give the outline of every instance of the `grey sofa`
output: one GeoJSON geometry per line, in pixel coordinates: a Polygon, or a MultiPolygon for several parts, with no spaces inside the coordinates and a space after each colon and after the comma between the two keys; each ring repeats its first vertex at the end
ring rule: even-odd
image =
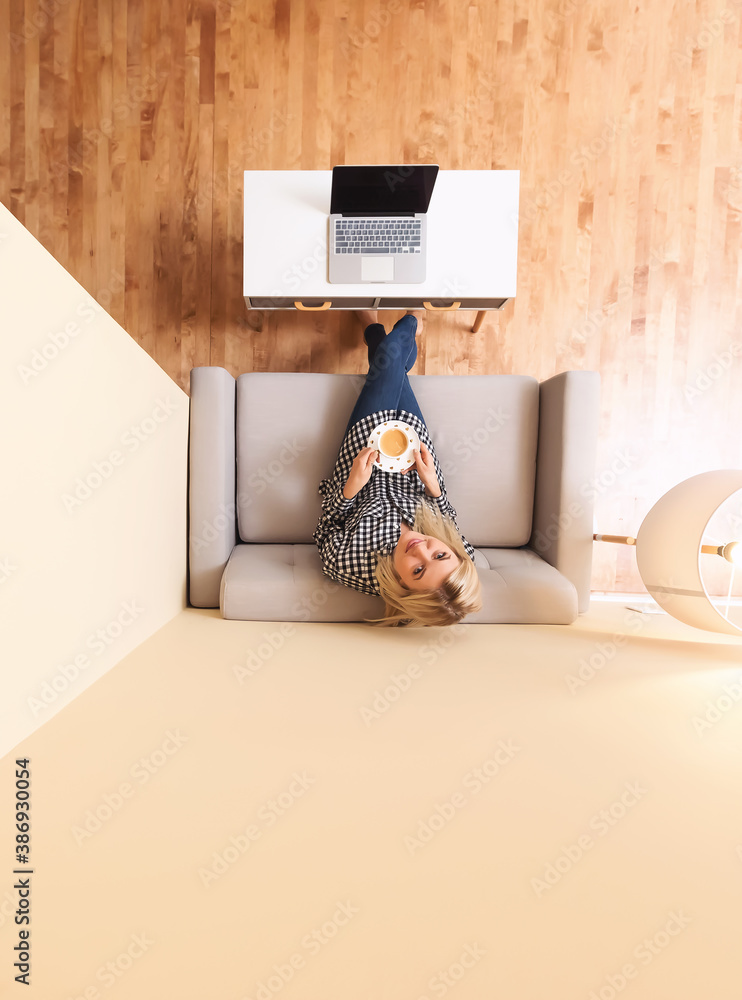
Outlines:
{"type": "MultiPolygon", "coordinates": [[[[331,474],[350,412],[364,382],[361,375],[248,373],[235,379],[222,367],[199,367],[191,370],[189,464],[189,601],[194,607],[220,608],[224,618],[263,621],[359,621],[381,615],[382,600],[336,584],[324,575],[312,535],[321,512],[320,479],[331,474]]],[[[599,375],[594,372],[569,371],[542,382],[527,376],[412,376],[410,380],[432,436],[461,531],[473,545],[482,586],[483,610],[464,620],[470,623],[571,623],[589,604],[593,522],[590,481],[594,474],[599,410],[599,375]]]]}

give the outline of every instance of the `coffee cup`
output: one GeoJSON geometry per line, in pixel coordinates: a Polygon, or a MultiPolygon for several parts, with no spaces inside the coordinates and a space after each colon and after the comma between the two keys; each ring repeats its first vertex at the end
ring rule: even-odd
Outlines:
{"type": "Polygon", "coordinates": [[[409,443],[407,436],[404,432],[398,428],[390,428],[381,434],[379,442],[379,449],[382,454],[389,458],[397,458],[404,454],[408,449],[409,443]]]}

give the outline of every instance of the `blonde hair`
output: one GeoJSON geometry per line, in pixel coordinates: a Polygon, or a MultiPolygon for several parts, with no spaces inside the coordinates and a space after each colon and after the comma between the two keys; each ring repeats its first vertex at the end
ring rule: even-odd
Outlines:
{"type": "Polygon", "coordinates": [[[417,508],[414,523],[414,531],[434,537],[448,545],[459,558],[460,563],[436,590],[413,591],[403,584],[394,566],[392,554],[378,553],[375,574],[385,606],[384,618],[369,620],[383,626],[438,626],[455,624],[467,615],[481,609],[481,584],[474,564],[453,521],[442,514],[439,509],[424,501],[417,508]]]}

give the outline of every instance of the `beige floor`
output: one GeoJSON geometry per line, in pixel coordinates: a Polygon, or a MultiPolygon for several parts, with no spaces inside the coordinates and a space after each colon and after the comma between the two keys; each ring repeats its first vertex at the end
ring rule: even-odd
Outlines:
{"type": "MultiPolygon", "coordinates": [[[[222,621],[215,611],[184,611],[23,743],[17,752],[30,758],[32,775],[32,988],[22,995],[50,999],[212,1000],[420,1000],[451,995],[452,1000],[607,1000],[620,994],[632,1000],[737,1000],[742,872],[742,703],[742,645],[733,639],[695,631],[665,617],[633,615],[617,603],[595,604],[589,615],[570,628],[501,626],[390,633],[353,625],[271,625],[222,621]]],[[[18,943],[9,830],[13,755],[2,760],[0,908],[3,996],[11,994],[11,948],[18,943]]]]}

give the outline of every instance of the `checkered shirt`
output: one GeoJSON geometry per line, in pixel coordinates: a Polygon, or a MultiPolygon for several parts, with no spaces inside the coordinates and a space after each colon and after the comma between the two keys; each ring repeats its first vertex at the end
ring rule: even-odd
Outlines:
{"type": "MultiPolygon", "coordinates": [[[[325,575],[344,585],[364,593],[379,595],[380,591],[374,573],[377,553],[393,551],[400,537],[402,519],[411,527],[419,504],[424,501],[436,506],[456,524],[456,512],[448,501],[442,474],[427,427],[416,415],[403,410],[382,410],[365,417],[351,427],[344,438],[332,477],[320,481],[319,492],[323,497],[322,506],[323,512],[313,536],[318,546],[325,575]],[[370,480],[353,499],[346,499],[342,493],[355,457],[365,448],[375,427],[386,420],[401,420],[413,427],[433,457],[438,481],[442,492],[439,498],[425,497],[425,486],[414,469],[404,475],[386,472],[374,466],[370,480]]],[[[470,557],[474,560],[474,549],[462,535],[463,543],[470,557]]]]}

